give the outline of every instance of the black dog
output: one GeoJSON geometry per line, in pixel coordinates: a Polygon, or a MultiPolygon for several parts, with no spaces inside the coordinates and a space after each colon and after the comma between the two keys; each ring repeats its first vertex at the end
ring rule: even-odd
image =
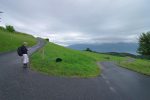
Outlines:
{"type": "Polygon", "coordinates": [[[56,62],[62,62],[62,59],[60,58],[56,58],[56,62]]]}

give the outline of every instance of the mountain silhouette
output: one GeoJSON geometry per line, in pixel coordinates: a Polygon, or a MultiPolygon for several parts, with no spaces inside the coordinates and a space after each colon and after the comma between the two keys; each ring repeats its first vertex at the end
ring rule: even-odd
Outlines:
{"type": "Polygon", "coordinates": [[[134,54],[137,54],[138,43],[105,43],[101,44],[76,44],[68,46],[70,48],[78,50],[86,50],[84,49],[89,48],[94,51],[99,52],[122,52],[134,54]]]}

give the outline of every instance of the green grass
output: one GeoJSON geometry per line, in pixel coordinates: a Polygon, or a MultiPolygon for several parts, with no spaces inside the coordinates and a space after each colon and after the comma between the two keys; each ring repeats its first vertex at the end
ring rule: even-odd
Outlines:
{"type": "Polygon", "coordinates": [[[136,60],[132,62],[128,62],[124,61],[120,62],[120,66],[121,66],[128,69],[141,73],[146,75],[150,75],[150,60],[138,59],[134,59],[136,60]]]}
{"type": "Polygon", "coordinates": [[[5,30],[0,30],[0,52],[4,52],[16,50],[18,47],[18,46],[23,45],[21,44],[25,41],[29,43],[27,44],[30,46],[32,46],[36,44],[36,40],[33,36],[22,33],[16,32],[11,33],[13,32],[9,32],[5,30]]]}
{"type": "Polygon", "coordinates": [[[37,52],[32,55],[31,59],[31,63],[32,69],[40,72],[45,73],[49,75],[58,76],[76,77],[81,77],[86,78],[91,77],[95,77],[99,75],[101,71],[98,65],[97,64],[98,61],[103,61],[107,60],[108,61],[108,59],[105,58],[108,57],[109,57],[109,60],[114,60],[119,59],[119,60],[124,59],[120,57],[120,58],[113,56],[102,54],[93,53],[84,51],[80,51],[74,50],[67,48],[51,43],[47,43],[45,47],[41,49],[37,52]],[[59,63],[56,63],[55,60],[58,56],[59,57],[63,59],[63,61],[59,63]],[[44,51],[44,57],[43,54],[43,49],[44,51]]]}

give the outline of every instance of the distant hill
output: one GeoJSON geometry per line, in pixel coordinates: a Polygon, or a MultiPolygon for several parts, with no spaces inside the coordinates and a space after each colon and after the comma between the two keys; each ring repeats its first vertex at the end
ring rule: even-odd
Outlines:
{"type": "Polygon", "coordinates": [[[105,43],[103,44],[78,44],[67,46],[70,48],[78,50],[86,50],[84,49],[89,48],[93,51],[100,52],[118,52],[122,53],[122,52],[126,53],[137,54],[136,52],[138,47],[138,44],[136,43],[105,43]]]}

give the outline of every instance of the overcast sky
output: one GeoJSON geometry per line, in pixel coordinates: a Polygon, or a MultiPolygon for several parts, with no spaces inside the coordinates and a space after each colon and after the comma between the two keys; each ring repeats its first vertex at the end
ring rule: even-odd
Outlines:
{"type": "Polygon", "coordinates": [[[150,5],[150,0],[0,0],[0,11],[3,11],[4,13],[0,15],[2,19],[1,20],[0,25],[5,25],[9,24],[14,26],[17,31],[26,32],[35,36],[38,36],[50,38],[50,41],[64,45],[76,44],[83,43],[93,43],[126,42],[137,42],[137,39],[141,32],[150,31],[150,8],[149,3],[150,5]]]}

